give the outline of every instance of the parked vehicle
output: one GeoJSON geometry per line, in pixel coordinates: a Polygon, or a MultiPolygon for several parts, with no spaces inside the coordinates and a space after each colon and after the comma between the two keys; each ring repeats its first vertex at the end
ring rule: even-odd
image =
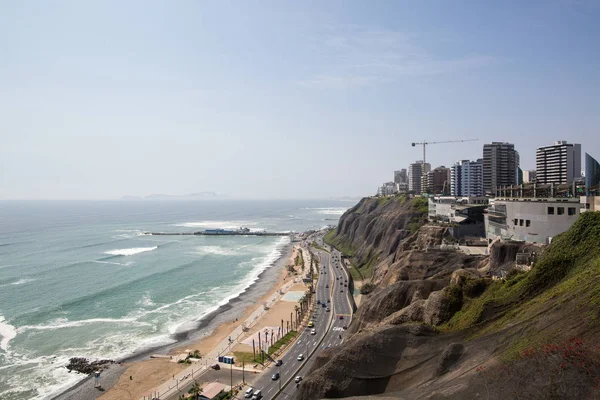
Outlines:
{"type": "Polygon", "coordinates": [[[245,392],[245,393],[244,397],[247,398],[251,398],[254,392],[253,388],[249,387],[251,388],[248,388],[245,392]]]}

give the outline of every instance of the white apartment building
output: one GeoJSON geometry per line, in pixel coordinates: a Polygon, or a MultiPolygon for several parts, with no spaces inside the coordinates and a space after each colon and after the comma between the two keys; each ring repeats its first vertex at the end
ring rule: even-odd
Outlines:
{"type": "Polygon", "coordinates": [[[581,144],[570,144],[565,141],[555,141],[553,145],[541,147],[536,150],[536,179],[537,183],[546,184],[554,183],[555,184],[564,184],[569,183],[576,179],[581,177],[581,144]]]}

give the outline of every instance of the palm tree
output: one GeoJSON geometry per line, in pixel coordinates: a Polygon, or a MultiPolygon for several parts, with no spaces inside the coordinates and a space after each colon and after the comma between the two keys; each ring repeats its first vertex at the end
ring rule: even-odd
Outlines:
{"type": "Polygon", "coordinates": [[[197,400],[199,396],[200,392],[201,394],[203,390],[200,386],[197,381],[194,381],[194,383],[190,389],[188,393],[192,394],[193,395],[195,400],[197,400]]]}

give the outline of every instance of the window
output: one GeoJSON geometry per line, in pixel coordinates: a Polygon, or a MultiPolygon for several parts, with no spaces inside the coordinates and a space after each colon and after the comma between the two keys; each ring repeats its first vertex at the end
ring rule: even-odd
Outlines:
{"type": "Polygon", "coordinates": [[[564,207],[557,207],[557,214],[560,215],[564,215],[564,207]]]}
{"type": "Polygon", "coordinates": [[[526,227],[530,227],[530,223],[531,221],[530,220],[526,220],[526,227]]]}
{"type": "Polygon", "coordinates": [[[514,219],[514,225],[516,226],[518,223],[518,219],[514,219]]]}
{"type": "Polygon", "coordinates": [[[519,225],[522,226],[523,226],[523,219],[520,219],[519,221],[519,225]]]}
{"type": "Polygon", "coordinates": [[[554,215],[554,207],[548,207],[548,215],[554,215]]]}
{"type": "Polygon", "coordinates": [[[568,215],[573,216],[571,215],[576,215],[576,208],[573,207],[569,207],[568,210],[568,215]]]}

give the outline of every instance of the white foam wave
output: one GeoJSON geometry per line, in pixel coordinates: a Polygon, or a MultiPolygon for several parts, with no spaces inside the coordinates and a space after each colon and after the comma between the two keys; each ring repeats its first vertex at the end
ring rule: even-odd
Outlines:
{"type": "Polygon", "coordinates": [[[15,282],[11,283],[11,285],[20,285],[24,284],[29,283],[36,280],[37,279],[31,278],[22,278],[15,282]]]}
{"type": "Polygon", "coordinates": [[[117,265],[122,266],[128,266],[132,264],[128,263],[122,263],[106,261],[98,260],[93,260],[90,262],[101,264],[117,265]]]}
{"type": "Polygon", "coordinates": [[[201,246],[196,248],[196,254],[203,255],[221,255],[228,256],[235,255],[236,253],[235,249],[228,248],[221,246],[201,246]]]}
{"type": "Polygon", "coordinates": [[[136,248],[120,249],[116,249],[105,252],[104,254],[113,255],[129,256],[145,252],[156,250],[159,246],[155,246],[151,247],[142,247],[136,248]]]}
{"type": "Polygon", "coordinates": [[[155,305],[155,304],[152,300],[149,292],[146,292],[142,298],[136,303],[139,305],[141,305],[147,307],[155,305]]]}
{"type": "Polygon", "coordinates": [[[25,284],[36,280],[32,278],[22,278],[14,282],[7,283],[0,285],[0,287],[11,286],[16,285],[20,285],[25,284]]]}
{"type": "Polygon", "coordinates": [[[306,210],[310,210],[320,214],[331,215],[341,215],[345,213],[348,209],[348,207],[323,207],[319,208],[303,208],[306,210]]]}
{"type": "Polygon", "coordinates": [[[0,315],[0,349],[7,351],[9,342],[12,339],[17,336],[17,331],[15,327],[7,323],[4,316],[0,315]]]}
{"type": "Polygon", "coordinates": [[[143,232],[139,230],[115,230],[115,232],[119,233],[114,236],[114,238],[120,239],[124,239],[131,238],[144,235],[144,232],[143,232]]]}
{"type": "Polygon", "coordinates": [[[70,321],[65,318],[60,318],[47,325],[28,325],[22,326],[17,329],[19,333],[30,330],[54,330],[66,328],[78,327],[91,324],[108,323],[113,323],[120,324],[124,323],[131,324],[133,323],[137,325],[144,326],[151,325],[144,322],[138,321],[134,318],[122,318],[118,319],[110,318],[95,318],[84,320],[70,321]]]}
{"type": "Polygon", "coordinates": [[[188,222],[177,224],[174,226],[197,228],[201,228],[224,229],[235,229],[239,228],[243,226],[252,226],[256,225],[256,222],[248,221],[201,221],[197,222],[188,222]]]}

